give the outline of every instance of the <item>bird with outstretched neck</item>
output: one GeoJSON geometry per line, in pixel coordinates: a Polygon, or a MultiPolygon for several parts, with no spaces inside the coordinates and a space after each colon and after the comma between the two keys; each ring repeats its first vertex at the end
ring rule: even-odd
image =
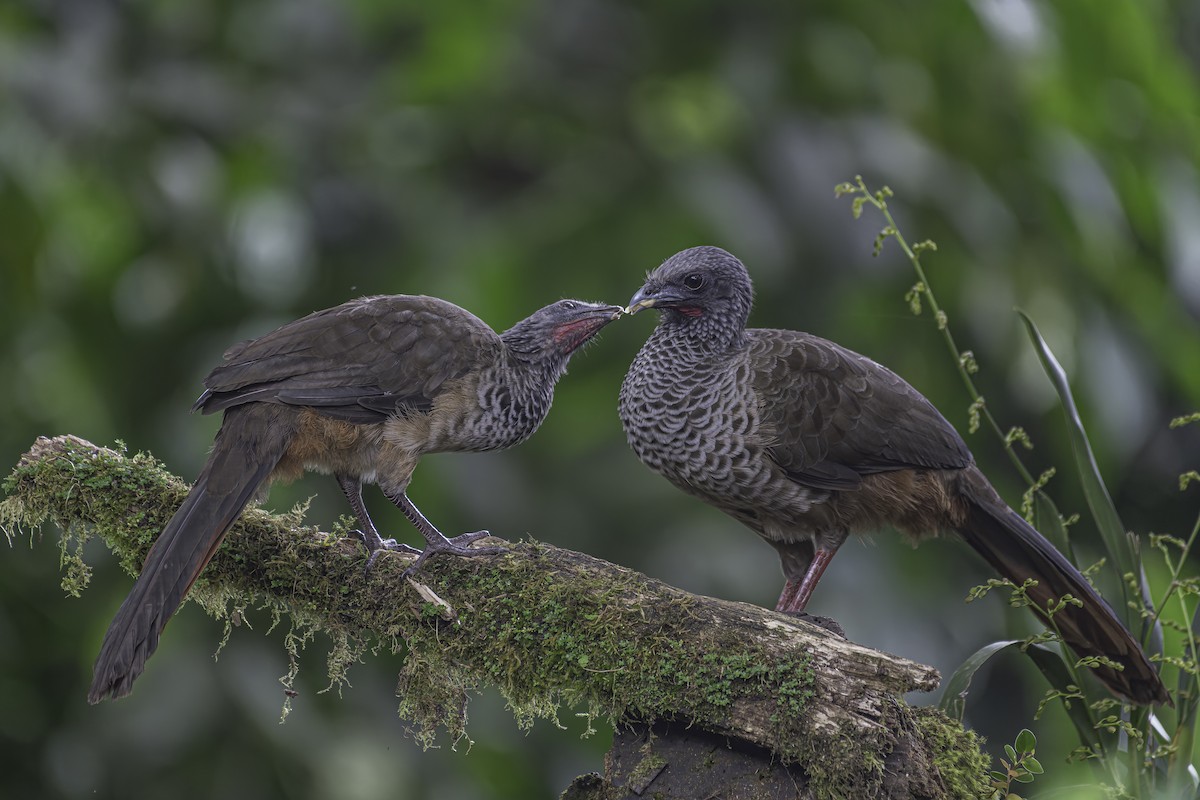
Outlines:
{"type": "Polygon", "coordinates": [[[641,460],[684,491],[705,500],[755,531],[778,551],[786,579],[776,610],[792,613],[802,612],[826,567],[849,534],[893,527],[914,538],[955,531],[1002,575],[1019,586],[1033,578],[1027,594],[1036,610],[1045,610],[1069,594],[1083,605],[1066,604],[1051,620],[1065,643],[1081,656],[1102,656],[1119,666],[1096,666],[1093,674],[1114,693],[1138,704],[1169,703],[1166,689],[1144,651],[1089,582],[1042,535],[1005,504],[976,465],[962,438],[927,399],[889,369],[828,340],[794,330],[746,329],[753,293],[749,275],[739,259],[717,247],[697,247],[677,253],[652,272],[628,304],[630,314],[650,307],[661,312],[661,320],[630,366],[620,393],[620,417],[630,445],[641,460]]]}
{"type": "Polygon", "coordinates": [[[259,338],[234,346],[204,381],[206,389],[194,406],[204,413],[225,412],[212,452],[185,500],[151,548],[140,575],[104,636],[88,698],[93,703],[126,695],[157,646],[161,632],[246,505],[272,481],[293,479],[307,470],[333,474],[351,505],[371,559],[386,549],[417,550],[380,537],[363,503],[362,485],[376,483],[427,541],[410,571],[435,554],[475,556],[499,552],[498,548],[470,548],[487,530],[447,538],[423,516],[405,493],[420,456],[434,452],[496,450],[517,445],[533,434],[550,410],[555,386],[572,354],[619,314],[621,308],[566,299],[547,306],[500,334],[460,307],[432,297],[397,295],[362,298],[303,317],[259,338]]]}

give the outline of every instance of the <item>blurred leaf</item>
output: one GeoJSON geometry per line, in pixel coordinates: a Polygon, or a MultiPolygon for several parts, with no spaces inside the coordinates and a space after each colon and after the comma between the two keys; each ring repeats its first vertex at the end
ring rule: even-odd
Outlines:
{"type": "MultiPolygon", "coordinates": [[[[986,645],[975,652],[959,666],[946,682],[939,708],[950,717],[961,720],[965,710],[966,696],[975,673],[994,656],[1009,648],[1021,648],[1025,640],[1002,640],[986,645]]],[[[1054,689],[1065,692],[1075,683],[1060,653],[1044,645],[1035,644],[1024,650],[1054,689]]],[[[1077,731],[1083,744],[1098,750],[1104,747],[1085,703],[1077,701],[1070,704],[1066,711],[1077,731]]]]}
{"type": "Polygon", "coordinates": [[[1006,640],[991,643],[979,649],[964,661],[946,682],[939,709],[952,718],[961,721],[965,710],[966,695],[975,674],[991,657],[1007,648],[1020,645],[1022,640],[1006,640]]]}

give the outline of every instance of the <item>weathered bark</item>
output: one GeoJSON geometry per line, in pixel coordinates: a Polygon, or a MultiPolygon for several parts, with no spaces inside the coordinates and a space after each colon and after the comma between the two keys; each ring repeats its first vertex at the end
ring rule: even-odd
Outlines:
{"type": "MultiPolygon", "coordinates": [[[[253,602],[285,612],[302,631],[325,630],[336,642],[331,667],[334,679],[370,645],[381,641],[408,648],[399,686],[400,711],[425,739],[444,726],[454,737],[464,733],[467,690],[489,685],[499,688],[523,722],[553,714],[562,703],[617,720],[619,730],[603,776],[580,779],[567,792],[570,797],[689,796],[703,786],[707,797],[975,797],[984,785],[986,762],[970,734],[935,712],[910,708],[901,698],[908,691],[931,691],[939,681],[934,669],[851,643],[821,628],[758,607],[693,595],[610,563],[539,543],[512,544],[504,556],[432,560],[403,592],[394,590],[409,557],[392,553],[364,575],[362,547],[355,540],[300,526],[299,514],[278,516],[251,508],[233,529],[191,594],[213,614],[235,614],[253,602]]],[[[89,534],[101,536],[133,575],[152,541],[184,497],[186,486],[145,455],[131,457],[72,437],[39,438],[4,484],[11,497],[0,506],[0,522],[7,530],[51,520],[80,541],[89,534]]],[[[67,547],[67,584],[76,590],[86,583],[87,569],[67,547]]]]}

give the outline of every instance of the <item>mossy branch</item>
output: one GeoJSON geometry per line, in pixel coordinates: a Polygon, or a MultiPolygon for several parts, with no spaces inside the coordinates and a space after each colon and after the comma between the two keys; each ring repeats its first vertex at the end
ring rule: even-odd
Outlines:
{"type": "MultiPolygon", "coordinates": [[[[935,689],[939,675],[931,668],[853,644],[820,628],[754,606],[693,595],[614,564],[540,543],[516,543],[502,556],[432,559],[415,580],[401,581],[409,557],[391,553],[364,574],[364,553],[356,540],[301,525],[301,512],[281,516],[250,508],[233,529],[189,596],[235,624],[244,608],[261,605],[290,617],[299,643],[324,630],[335,643],[330,672],[334,682],[372,645],[407,649],[399,684],[400,713],[426,743],[443,727],[455,738],[465,736],[467,692],[492,685],[503,694],[522,723],[555,716],[561,704],[617,721],[674,722],[763,749],[769,763],[804,770],[810,795],[965,797],[983,785],[986,763],[973,738],[952,722],[906,706],[902,694],[935,689]],[[912,790],[896,795],[898,779],[912,790]]],[[[9,496],[0,506],[0,525],[9,536],[51,519],[63,532],[64,584],[75,593],[85,586],[89,572],[77,554],[86,536],[101,536],[127,571],[135,575],[152,541],[182,501],[188,487],[147,455],[130,456],[69,436],[39,438],[4,483],[9,496]]]]}

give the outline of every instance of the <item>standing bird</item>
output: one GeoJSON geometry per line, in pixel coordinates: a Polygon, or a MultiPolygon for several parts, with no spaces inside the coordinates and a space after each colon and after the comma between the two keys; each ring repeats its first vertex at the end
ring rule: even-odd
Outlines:
{"type": "Polygon", "coordinates": [[[497,450],[520,444],[534,433],[550,410],[554,388],[574,352],[620,314],[621,308],[566,299],[551,304],[499,335],[474,315],[448,302],[431,297],[398,295],[361,298],[293,321],[257,339],[234,346],[204,381],[206,388],[192,410],[225,412],[210,457],[185,500],[153,545],[137,581],[107,631],[95,667],[89,702],[125,696],[156,648],[163,628],[248,502],[274,480],[291,480],[308,470],[334,474],[362,528],[358,532],[373,559],[383,549],[417,550],[380,537],[362,501],[362,484],[375,482],[425,538],[426,546],[409,571],[437,552],[471,556],[500,552],[498,548],[469,548],[468,544],[489,534],[484,530],[448,539],[432,525],[405,494],[419,457],[432,452],[497,450]]]}
{"type": "Polygon", "coordinates": [[[927,399],[889,369],[832,342],[800,331],[745,328],[752,304],[752,285],[744,265],[730,253],[715,247],[697,247],[677,253],[652,272],[631,300],[627,313],[653,307],[661,312],[660,322],[632,363],[620,393],[620,417],[630,445],[643,462],[685,491],[719,508],[756,532],[778,551],[787,581],[775,610],[801,613],[831,559],[849,534],[893,526],[913,539],[954,530],[1000,573],[1018,586],[1031,577],[1038,582],[1026,592],[1041,610],[1069,594],[1083,602],[1082,608],[1068,604],[1052,618],[1064,641],[1081,656],[1103,655],[1124,668],[1098,667],[1093,672],[1115,694],[1141,704],[1169,702],[1164,685],[1138,643],[1084,577],[1045,538],[1005,504],[978,468],[961,437],[927,399]]]}

